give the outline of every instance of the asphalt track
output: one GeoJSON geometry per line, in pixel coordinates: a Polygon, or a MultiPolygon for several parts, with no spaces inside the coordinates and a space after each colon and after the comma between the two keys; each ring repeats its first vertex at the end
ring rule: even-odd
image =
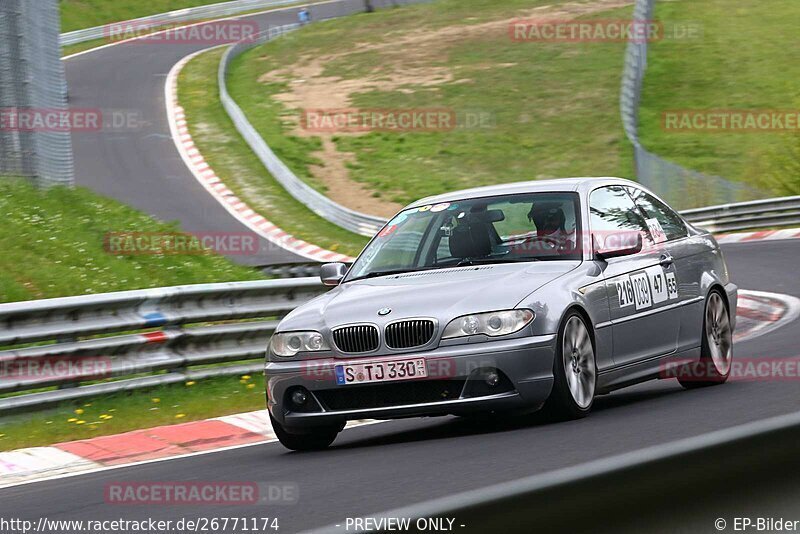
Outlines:
{"type": "MultiPolygon", "coordinates": [[[[76,180],[78,184],[137,208],[165,221],[179,221],[184,231],[194,233],[243,233],[249,230],[227,212],[195,179],[182,160],[171,137],[165,110],[164,83],[169,70],[184,57],[196,51],[212,47],[218,43],[189,43],[134,40],[74,56],[64,61],[72,109],[103,110],[103,127],[96,131],[74,131],[73,136],[76,180]]],[[[261,239],[258,255],[231,255],[233,261],[253,265],[295,262],[308,262],[304,258],[261,239]]],[[[360,11],[364,4],[362,0],[345,0],[312,6],[314,19],[322,19],[360,11]]],[[[260,29],[297,22],[297,7],[242,18],[256,23],[260,29]]],[[[390,1],[373,2],[377,7],[390,1]]],[[[270,213],[262,213],[268,220],[270,213]]],[[[109,232],[120,230],[109,227],[109,232]]]]}
{"type": "MultiPolygon", "coordinates": [[[[277,443],[261,444],[227,451],[40,482],[0,490],[0,517],[15,517],[35,521],[43,515],[49,519],[81,519],[156,518],[173,520],[201,517],[279,517],[282,532],[298,532],[340,522],[347,517],[359,517],[489,485],[766,418],[800,410],[800,384],[793,381],[732,382],[716,387],[685,392],[674,380],[648,382],[598,398],[593,413],[582,421],[551,423],[536,417],[492,427],[471,424],[455,418],[411,419],[346,429],[328,451],[309,453],[290,453],[277,443]],[[114,506],[104,503],[105,485],[127,481],[234,481],[287,482],[297,484],[300,496],[298,504],[283,506],[213,506],[202,508],[182,506],[114,506]]],[[[800,283],[794,269],[800,255],[800,241],[774,241],[723,245],[733,280],[745,289],[786,293],[800,298],[800,283]]],[[[800,356],[797,321],[761,337],[735,345],[735,358],[787,358],[800,356]]],[[[469,532],[469,525],[457,531],[469,532]]]]}

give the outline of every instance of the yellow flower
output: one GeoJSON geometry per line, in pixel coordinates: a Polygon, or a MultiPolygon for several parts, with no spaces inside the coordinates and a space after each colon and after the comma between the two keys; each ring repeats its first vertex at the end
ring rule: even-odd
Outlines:
{"type": "Polygon", "coordinates": [[[76,421],[77,426],[78,425],[82,425],[85,424],[85,421],[83,420],[80,420],[76,421]]]}
{"type": "Polygon", "coordinates": [[[85,407],[91,407],[92,405],[92,403],[88,403],[83,406],[85,407]]]}
{"type": "Polygon", "coordinates": [[[70,418],[66,421],[69,422],[76,422],[77,420],[77,418],[70,418]]]}
{"type": "Polygon", "coordinates": [[[332,251],[337,251],[339,247],[339,245],[338,243],[334,243],[328,248],[332,251]]]}
{"type": "Polygon", "coordinates": [[[185,384],[185,386],[189,387],[195,385],[196,382],[194,381],[187,381],[185,384]]]}
{"type": "Polygon", "coordinates": [[[103,420],[108,420],[113,418],[113,416],[105,414],[102,414],[98,417],[103,420]]]}
{"type": "Polygon", "coordinates": [[[0,434],[0,438],[4,438],[5,436],[5,434],[0,434]]]}
{"type": "Polygon", "coordinates": [[[110,409],[107,411],[112,412],[116,412],[116,409],[110,409]]]}
{"type": "Polygon", "coordinates": [[[96,430],[97,428],[98,427],[94,424],[90,424],[88,428],[92,430],[96,430]]]}
{"type": "Polygon", "coordinates": [[[79,408],[75,410],[74,409],[74,413],[78,415],[80,415],[84,413],[84,410],[80,408],[79,408]]]}
{"type": "Polygon", "coordinates": [[[243,379],[239,381],[241,385],[242,384],[247,384],[247,380],[243,380],[243,379]]]}
{"type": "Polygon", "coordinates": [[[161,399],[159,398],[153,398],[152,397],[151,402],[156,403],[160,403],[161,399]]]}
{"type": "Polygon", "coordinates": [[[180,414],[176,414],[175,417],[177,419],[184,418],[186,414],[182,413],[178,413],[180,414]]]}
{"type": "Polygon", "coordinates": [[[243,375],[241,378],[241,379],[247,381],[245,380],[250,380],[251,378],[251,376],[249,375],[243,375]]]}
{"type": "Polygon", "coordinates": [[[252,389],[255,388],[255,384],[248,384],[247,387],[248,389],[252,389]]]}

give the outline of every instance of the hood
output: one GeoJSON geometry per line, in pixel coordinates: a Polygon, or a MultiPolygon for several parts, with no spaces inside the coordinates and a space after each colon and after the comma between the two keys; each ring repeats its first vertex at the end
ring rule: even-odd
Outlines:
{"type": "Polygon", "coordinates": [[[526,296],[577,267],[580,261],[553,261],[545,262],[473,266],[409,273],[348,282],[294,310],[284,318],[279,327],[280,331],[310,329],[322,331],[345,324],[367,322],[379,325],[400,319],[414,317],[432,317],[443,323],[461,315],[480,312],[515,308],[526,296]],[[379,316],[377,311],[385,308],[392,309],[388,315],[379,316]]]}

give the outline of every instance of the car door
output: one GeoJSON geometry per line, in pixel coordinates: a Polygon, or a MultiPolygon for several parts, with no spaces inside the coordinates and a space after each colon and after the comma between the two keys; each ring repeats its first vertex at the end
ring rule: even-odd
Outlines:
{"type": "Polygon", "coordinates": [[[680,315],[682,322],[677,338],[678,349],[683,350],[696,346],[702,329],[702,310],[704,297],[702,293],[702,278],[707,269],[713,269],[713,255],[718,253],[713,244],[706,236],[691,234],[687,225],[681,216],[656,197],[640,188],[629,187],[628,191],[650,225],[663,234],[656,246],[671,258],[672,264],[670,271],[674,273],[676,289],[681,310],[676,310],[680,315]]]}
{"type": "Polygon", "coordinates": [[[593,242],[602,247],[617,236],[642,234],[643,238],[643,247],[640,253],[597,261],[603,271],[608,299],[612,332],[615,366],[622,366],[674,352],[677,346],[677,337],[680,326],[680,318],[673,305],[678,300],[674,285],[675,277],[669,259],[655,244],[645,218],[623,186],[606,186],[592,191],[589,198],[590,221],[593,242]]]}

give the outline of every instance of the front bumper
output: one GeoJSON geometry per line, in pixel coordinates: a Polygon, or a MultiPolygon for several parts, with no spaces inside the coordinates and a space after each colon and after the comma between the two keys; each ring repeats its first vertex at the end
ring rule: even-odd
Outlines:
{"type": "Polygon", "coordinates": [[[547,399],[552,388],[555,334],[445,346],[425,352],[342,359],[323,359],[266,363],[265,371],[269,409],[276,420],[287,428],[332,425],[363,418],[387,419],[521,409],[536,409],[547,399]],[[379,360],[425,358],[428,371],[428,379],[341,386],[336,384],[334,367],[341,364],[379,360]],[[291,392],[301,387],[310,392],[309,399],[303,406],[294,405],[289,399],[291,392]],[[486,385],[483,378],[489,370],[496,370],[501,377],[500,383],[493,388],[486,385]]]}

